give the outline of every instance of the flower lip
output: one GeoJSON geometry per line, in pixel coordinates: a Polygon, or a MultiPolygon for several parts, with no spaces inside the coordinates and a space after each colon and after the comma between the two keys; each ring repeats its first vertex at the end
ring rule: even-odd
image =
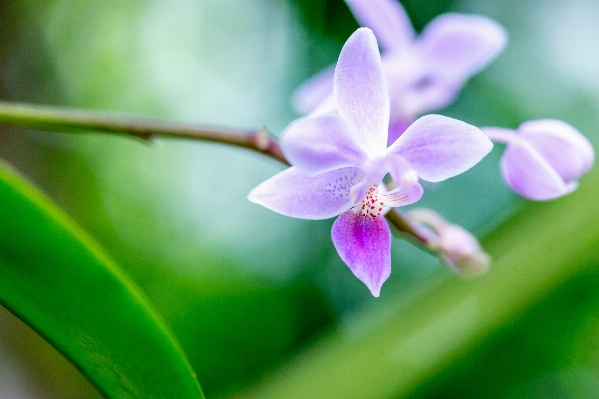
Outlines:
{"type": "Polygon", "coordinates": [[[384,218],[380,217],[369,217],[349,211],[340,215],[335,221],[332,227],[331,236],[334,245],[341,258],[348,266],[354,275],[367,286],[373,296],[378,297],[383,283],[387,280],[391,272],[391,259],[390,254],[391,236],[389,228],[384,218]]]}

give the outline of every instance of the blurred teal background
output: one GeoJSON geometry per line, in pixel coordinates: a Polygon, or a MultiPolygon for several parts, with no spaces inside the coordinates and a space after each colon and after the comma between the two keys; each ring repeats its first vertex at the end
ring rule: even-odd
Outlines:
{"type": "MultiPolygon", "coordinates": [[[[91,134],[74,135],[0,128],[0,156],[16,166],[88,231],[143,289],[180,341],[208,397],[224,397],[251,384],[330,333],[361,334],[400,309],[436,295],[437,288],[449,280],[461,282],[430,255],[401,240],[392,241],[393,272],[378,299],[373,297],[338,258],[330,240],[331,220],[316,222],[286,218],[246,201],[248,191],[283,168],[280,164],[244,150],[197,142],[162,140],[149,144],[132,139],[91,134]]],[[[0,97],[7,100],[125,112],[176,121],[244,128],[266,127],[276,135],[296,116],[290,107],[290,95],[300,82],[335,61],[344,41],[358,26],[342,0],[171,1],[27,0],[0,2],[0,97]]],[[[515,127],[527,119],[560,118],[578,128],[598,148],[599,128],[599,2],[544,1],[465,1],[405,0],[405,6],[418,30],[437,14],[452,11],[487,15],[502,24],[510,34],[508,46],[495,62],[468,83],[455,104],[440,113],[477,125],[515,127]]],[[[424,398],[593,398],[599,396],[599,276],[596,261],[585,259],[584,273],[567,279],[503,325],[410,395],[424,398]]],[[[0,398],[92,398],[99,397],[73,367],[5,309],[0,314],[0,398]]],[[[498,165],[500,145],[478,167],[449,181],[429,187],[419,206],[430,207],[483,238],[520,210],[531,208],[502,185],[498,165]]]]}

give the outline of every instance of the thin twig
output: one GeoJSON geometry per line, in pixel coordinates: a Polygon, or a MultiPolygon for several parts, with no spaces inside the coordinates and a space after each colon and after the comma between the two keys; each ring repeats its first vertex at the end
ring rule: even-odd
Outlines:
{"type": "Polygon", "coordinates": [[[93,111],[17,103],[0,102],[0,124],[44,130],[59,131],[98,131],[118,135],[126,135],[148,140],[157,137],[197,140],[220,143],[249,149],[270,157],[289,166],[278,143],[265,129],[253,130],[241,130],[226,128],[210,127],[163,121],[147,118],[93,111]]]}

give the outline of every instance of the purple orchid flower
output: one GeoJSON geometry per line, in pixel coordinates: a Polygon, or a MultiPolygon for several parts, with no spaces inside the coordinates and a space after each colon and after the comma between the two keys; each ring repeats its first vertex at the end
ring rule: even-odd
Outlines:
{"type": "MultiPolygon", "coordinates": [[[[421,34],[417,37],[408,17],[400,3],[395,0],[345,0],[361,25],[372,29],[379,40],[383,55],[382,62],[390,94],[390,115],[389,144],[393,142],[417,117],[427,112],[438,110],[451,104],[467,80],[487,65],[505,46],[507,39],[506,31],[491,19],[481,16],[452,13],[443,14],[431,21],[421,34]]],[[[330,67],[300,86],[294,96],[294,106],[301,114],[325,113],[333,110],[335,105],[332,95],[333,87],[333,67],[330,67]]]]}
{"type": "Polygon", "coordinates": [[[594,151],[588,140],[579,132],[567,123],[557,120],[531,120],[522,124],[515,130],[500,128],[483,128],[484,132],[494,141],[506,143],[507,147],[501,159],[501,169],[503,178],[506,183],[513,191],[526,198],[539,201],[554,199],[567,194],[576,189],[578,185],[577,180],[590,169],[594,162],[594,151]]]}
{"type": "Polygon", "coordinates": [[[358,279],[365,283],[374,296],[379,296],[381,286],[390,274],[390,231],[383,215],[388,208],[411,204],[419,200],[423,193],[417,177],[433,182],[440,181],[464,172],[482,159],[492,149],[492,143],[478,128],[453,119],[437,115],[429,115],[416,120],[396,142],[387,148],[387,134],[389,119],[389,97],[375,36],[370,29],[360,28],[348,39],[341,52],[334,74],[334,94],[338,112],[301,118],[291,123],[283,133],[280,141],[284,154],[293,166],[264,182],[250,192],[248,199],[283,215],[306,219],[324,219],[339,215],[332,227],[332,240],[340,256],[358,279]],[[387,193],[379,186],[383,178],[388,172],[399,187],[387,193]]]}

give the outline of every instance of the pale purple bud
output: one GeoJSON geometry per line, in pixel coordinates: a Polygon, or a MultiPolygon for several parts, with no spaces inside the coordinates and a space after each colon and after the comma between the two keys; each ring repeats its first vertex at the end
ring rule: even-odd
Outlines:
{"type": "Polygon", "coordinates": [[[476,238],[469,232],[460,226],[447,222],[442,216],[431,210],[427,209],[415,209],[407,215],[413,222],[420,226],[424,237],[427,237],[427,244],[430,248],[439,252],[442,259],[454,270],[465,276],[470,277],[486,273],[489,269],[491,260],[488,254],[484,252],[476,238]]]}
{"type": "Polygon", "coordinates": [[[520,195],[528,199],[541,201],[554,199],[574,191],[578,185],[577,180],[592,167],[594,160],[594,151],[588,140],[577,130],[565,122],[547,119],[530,121],[521,124],[517,130],[498,128],[483,128],[484,133],[492,140],[508,144],[501,160],[501,169],[504,180],[511,189],[520,195]]]}

